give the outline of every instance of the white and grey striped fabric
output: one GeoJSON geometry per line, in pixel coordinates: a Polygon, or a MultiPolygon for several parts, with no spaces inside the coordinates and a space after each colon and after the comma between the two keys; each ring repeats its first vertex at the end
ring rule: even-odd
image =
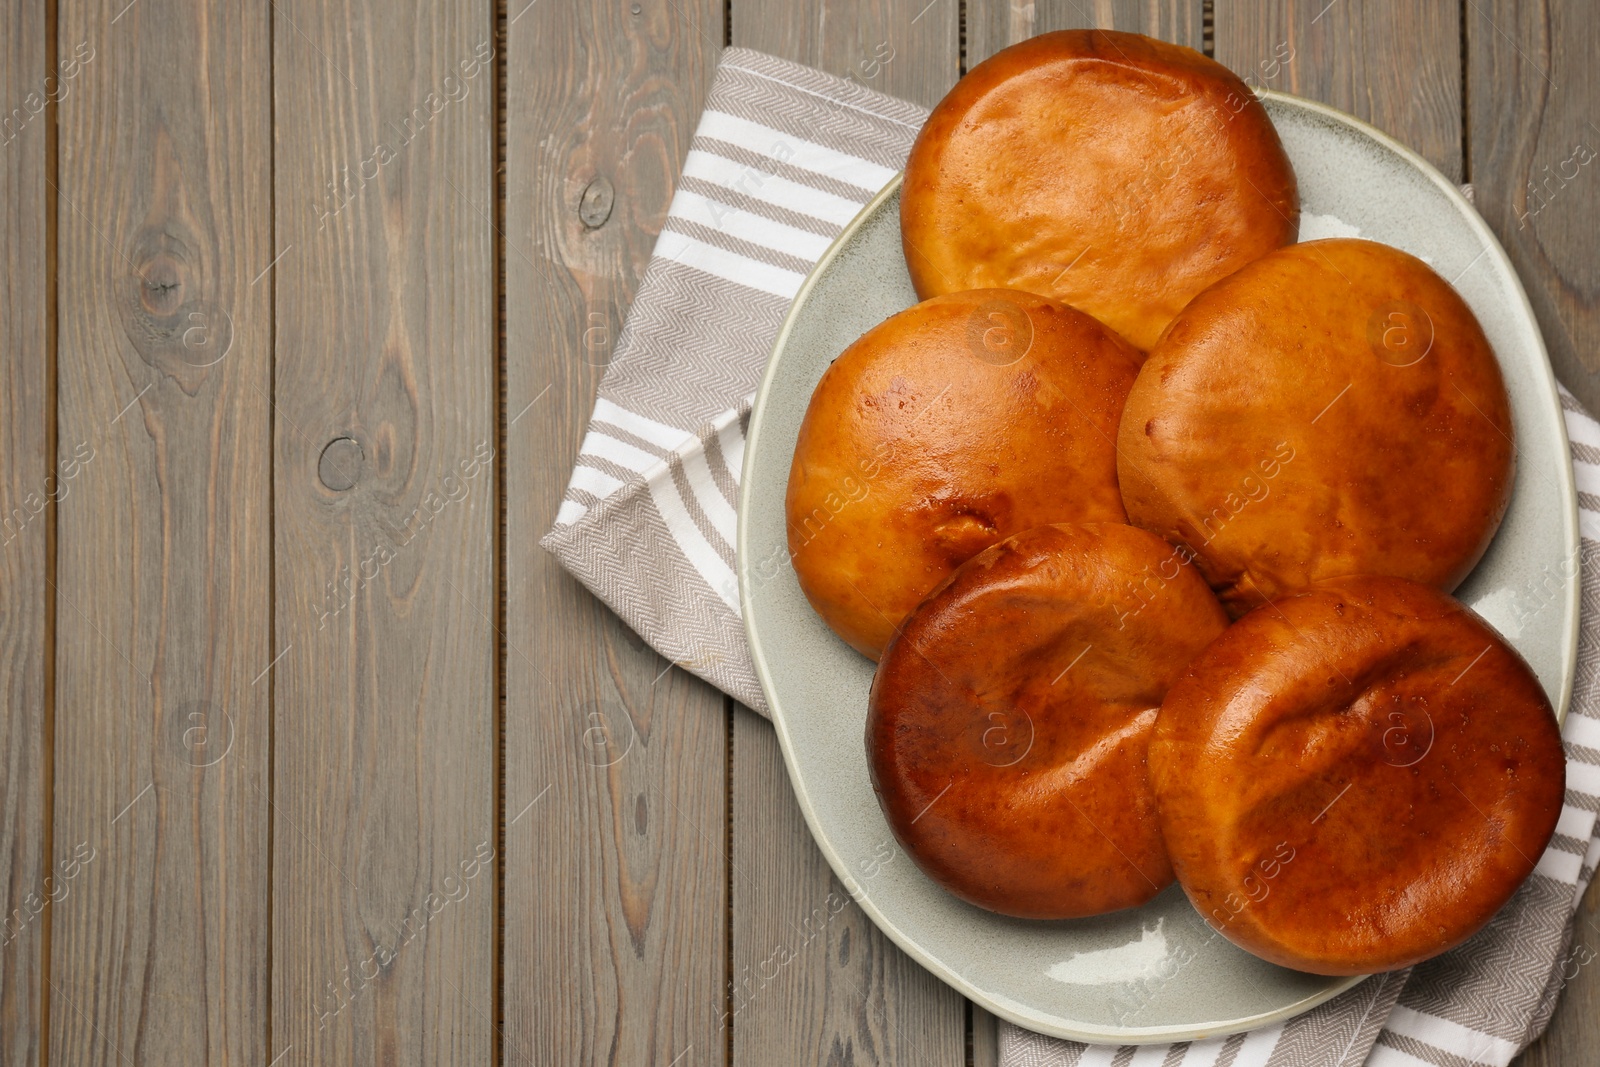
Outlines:
{"type": "Polygon", "coordinates": [[[738,481],[749,405],[786,309],[810,268],[842,228],[897,172],[926,113],[913,105],[754,51],[725,50],[663,229],[606,372],[565,500],[543,544],[662,654],[765,715],[765,704],[745,647],[734,567],[738,481]]]}
{"type": "MultiPolygon", "coordinates": [[[[607,371],[566,497],[543,545],[661,653],[764,714],[765,705],[745,648],[734,570],[737,492],[749,404],[784,313],[808,270],[834,236],[901,166],[925,111],[812,69],[742,49],[725,50],[674,201],[607,371]]],[[[1573,915],[1600,856],[1595,814],[1600,807],[1600,426],[1566,394],[1563,399],[1580,497],[1582,552],[1574,568],[1582,588],[1582,630],[1574,701],[1564,732],[1568,759],[1568,792],[1555,839],[1520,892],[1484,931],[1460,948],[1412,970],[1373,978],[1315,1010],[1280,1025],[1204,1042],[1119,1048],[1060,1041],[1002,1023],[999,1049],[1004,1067],[1301,1067],[1506,1064],[1546,1026],[1563,984],[1594,956],[1573,934],[1573,915]]]]}

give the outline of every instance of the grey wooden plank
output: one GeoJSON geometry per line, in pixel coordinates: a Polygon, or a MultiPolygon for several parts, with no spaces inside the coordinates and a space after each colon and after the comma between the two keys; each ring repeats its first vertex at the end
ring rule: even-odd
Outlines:
{"type": "MultiPolygon", "coordinates": [[[[966,1062],[966,1012],[963,1000],[886,938],[851,898],[851,889],[839,881],[813,842],[787,780],[786,769],[771,724],[740,708],[734,721],[732,902],[733,906],[732,998],[729,1015],[735,1064],[770,1064],[774,1049],[784,1049],[786,1063],[951,1064],[966,1062]]],[[[892,862],[911,862],[897,848],[892,862]]]]}
{"type": "Polygon", "coordinates": [[[1543,0],[1513,3],[1472,0],[1465,15],[1469,48],[1470,174],[1477,206],[1501,240],[1528,291],[1558,376],[1592,411],[1600,411],[1600,265],[1594,254],[1594,222],[1600,199],[1600,72],[1592,60],[1600,41],[1600,22],[1592,5],[1581,0],[1543,0]]]}
{"type": "Polygon", "coordinates": [[[1022,0],[991,0],[968,5],[967,57],[968,69],[1001,48],[1042,32],[1063,29],[1090,27],[1143,33],[1199,49],[1203,46],[1203,0],[1022,0]]]}
{"type": "Polygon", "coordinates": [[[507,222],[504,255],[507,288],[506,829],[503,1056],[505,1064],[720,1064],[727,1048],[719,1020],[726,1000],[727,713],[722,695],[658,657],[535,544],[554,520],[604,368],[665,214],[725,34],[721,0],[641,0],[628,6],[510,1],[507,61],[507,222]]]}
{"type": "MultiPolygon", "coordinates": [[[[1468,175],[1475,191],[1475,205],[1503,243],[1528,292],[1558,376],[1592,411],[1600,410],[1600,270],[1594,252],[1595,217],[1600,208],[1600,75],[1591,59],[1600,43],[1600,27],[1591,4],[1570,0],[1517,3],[1470,0],[1464,11],[1467,47],[1468,175]]],[[[1564,989],[1548,1031],[1515,1062],[1522,1067],[1558,1067],[1591,1061],[1600,1036],[1600,887],[1591,886],[1575,920],[1573,947],[1563,969],[1564,989]]]]}
{"type": "Polygon", "coordinates": [[[274,693],[272,1047],[281,1064],[490,1063],[496,1046],[497,696],[495,238],[493,9],[487,0],[454,3],[274,0],[275,248],[253,264],[261,272],[273,258],[277,316],[274,426],[275,594],[274,693]]]}
{"type": "MultiPolygon", "coordinates": [[[[795,800],[771,725],[740,708],[733,727],[732,994],[730,1021],[734,1063],[768,1063],[775,1048],[794,1062],[949,1064],[965,1060],[966,1015],[961,998],[909,958],[875,928],[834,875],[809,835],[795,800]]],[[[959,75],[959,10],[954,0],[926,4],[876,3],[857,6],[829,0],[736,0],[732,10],[733,43],[813,64],[871,87],[932,107],[959,75]]]]}
{"type": "Polygon", "coordinates": [[[1394,4],[1391,0],[1336,0],[1332,3],[1296,4],[1281,0],[1215,0],[1215,57],[1255,87],[1280,90],[1325,102],[1364,119],[1411,147],[1453,180],[1462,180],[1462,79],[1459,8],[1453,4],[1431,3],[1394,4]]]}
{"type": "Polygon", "coordinates": [[[959,76],[959,0],[865,0],[803,0],[789,3],[778,0],[734,0],[731,14],[733,43],[807,64],[856,81],[867,87],[932,107],[959,76]]]}
{"type": "Polygon", "coordinates": [[[270,421],[262,397],[270,387],[271,289],[250,283],[270,255],[270,62],[266,10],[213,0],[82,1],[61,4],[57,59],[80,61],[59,106],[59,423],[57,463],[67,493],[58,500],[54,851],[66,894],[50,910],[49,1057],[59,1064],[259,1063],[267,1051],[269,699],[266,686],[252,684],[270,657],[270,421]]]}
{"type": "Polygon", "coordinates": [[[972,1048],[971,1067],[997,1067],[999,1060],[998,1044],[1000,1020],[995,1016],[975,1004],[970,1004],[969,1009],[971,1014],[970,1037],[972,1048]]]}
{"type": "Polygon", "coordinates": [[[0,293],[0,620],[0,833],[0,1063],[31,1064],[37,1062],[42,1021],[45,912],[63,891],[50,853],[47,815],[51,778],[46,674],[51,635],[49,562],[55,498],[71,491],[58,476],[51,451],[55,359],[50,284],[53,264],[48,209],[52,198],[47,183],[55,100],[70,81],[54,68],[43,0],[8,0],[0,9],[0,136],[0,258],[7,284],[0,293]]]}

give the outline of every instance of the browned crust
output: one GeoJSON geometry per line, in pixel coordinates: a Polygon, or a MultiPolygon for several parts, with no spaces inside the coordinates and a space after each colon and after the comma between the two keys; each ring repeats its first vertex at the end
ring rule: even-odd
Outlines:
{"type": "Polygon", "coordinates": [[[1296,239],[1299,209],[1294,172],[1262,104],[1235,74],[1197,52],[1132,33],[1076,30],[1043,34],[1008,48],[975,67],[935,108],[910,152],[900,201],[904,250],[916,290],[923,296],[998,285],[1043,293],[1091,313],[1144,350],[1195,293],[1261,255],[1296,239]]]}
{"type": "Polygon", "coordinates": [[[1148,753],[1165,839],[1179,879],[1198,911],[1234,943],[1274,963],[1318,974],[1351,975],[1406,967],[1456,946],[1484,925],[1529,875],[1551,836],[1563,803],[1565,762],[1552,709],[1532,670],[1492,628],[1447,595],[1401,579],[1364,577],[1333,580],[1245,616],[1197,658],[1166,696],[1148,753]]]}
{"type": "MultiPolygon", "coordinates": [[[[1008,291],[976,291],[927,300],[868,331],[833,363],[815,389],[799,433],[786,494],[788,546],[801,589],[831,629],[874,660],[910,610],[958,565],[991,544],[1028,527],[1052,522],[1126,519],[1116,484],[1114,442],[1122,405],[1136,373],[1140,354],[1087,315],[1042,297],[1008,291]]],[[[779,560],[758,563],[757,575],[778,573],[779,560]]]]}
{"type": "Polygon", "coordinates": [[[1364,573],[1407,577],[1450,591],[1468,574],[1486,549],[1504,515],[1513,482],[1513,443],[1509,401],[1495,356],[1472,312],[1451,286],[1415,257],[1374,242],[1339,239],[1298,244],[1264,257],[1196,298],[1153,350],[1130,395],[1119,432],[1119,480],[1131,522],[1196,549],[1203,572],[1234,615],[1328,577],[1364,573]]]}
{"type": "Polygon", "coordinates": [[[871,772],[882,807],[900,844],[927,875],[963,900],[1006,914],[1039,919],[1091,915],[1142,903],[1172,881],[1145,772],[1145,749],[1160,700],[1186,663],[1227,626],[1222,608],[1179,551],[1133,526],[1104,523],[1037,527],[989,549],[966,564],[913,614],[881,660],[870,697],[866,734],[871,772]]]}

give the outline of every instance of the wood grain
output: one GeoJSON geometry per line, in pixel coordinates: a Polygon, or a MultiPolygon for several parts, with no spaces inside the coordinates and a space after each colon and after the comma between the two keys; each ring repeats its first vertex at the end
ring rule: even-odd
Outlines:
{"type": "Polygon", "coordinates": [[[1325,102],[1364,119],[1410,146],[1454,181],[1462,180],[1462,92],[1459,6],[1435,3],[1397,4],[1387,0],[1314,0],[1310,4],[1283,0],[1215,0],[1215,57],[1257,88],[1275,89],[1325,102]]]}
{"type": "Polygon", "coordinates": [[[551,526],[591,411],[599,379],[666,212],[724,36],[722,0],[639,0],[631,4],[537,4],[510,0],[507,66],[507,224],[504,256],[507,294],[506,884],[504,946],[505,1064],[713,1064],[725,1060],[726,1035],[719,1022],[726,1000],[726,710],[722,695],[657,656],[535,544],[551,526]]]}
{"type": "MultiPolygon", "coordinates": [[[[818,854],[793,799],[771,726],[665,662],[541,551],[612,345],[662,222],[724,36],[931,106],[961,69],[958,0],[732,0],[666,0],[600,5],[508,0],[507,108],[497,117],[489,0],[239,4],[198,0],[4,0],[0,20],[0,492],[0,1064],[331,1063],[931,1063],[996,1063],[996,1019],[960,1000],[877,933],[818,854]],[[505,388],[497,395],[493,325],[496,276],[506,283],[505,388]],[[505,692],[504,796],[496,798],[496,699],[505,692]],[[506,188],[493,174],[496,117],[506,138],[506,188]],[[497,544],[495,502],[503,470],[506,527],[497,544]]],[[[1215,0],[1215,54],[1255,84],[1320,98],[1375,122],[1474,189],[1524,279],[1561,378],[1600,411],[1600,282],[1590,236],[1600,200],[1599,24],[1581,0],[1467,0],[1462,6],[1351,0],[1215,0]]],[[[1092,23],[1202,46],[1202,0],[968,0],[965,65],[1036,32],[1092,23]]],[[[1600,1039],[1600,889],[1581,908],[1571,978],[1549,1032],[1516,1062],[1527,1067],[1587,1063],[1600,1039]]]]}
{"type": "Polygon", "coordinates": [[[33,914],[55,890],[46,819],[50,783],[47,666],[50,614],[49,566],[54,499],[66,491],[56,478],[52,451],[54,368],[49,210],[53,198],[47,182],[55,99],[64,91],[49,46],[46,5],[40,0],[8,0],[0,6],[0,163],[0,258],[8,284],[0,294],[0,621],[0,826],[0,1064],[34,1064],[39,1054],[44,982],[45,919],[33,914]]]}
{"type": "Polygon", "coordinates": [[[931,107],[959,77],[959,0],[799,0],[733,0],[732,15],[732,43],[803,63],[852,79],[872,89],[931,107]]]}
{"type": "Polygon", "coordinates": [[[969,68],[1004,47],[1039,33],[1062,29],[1090,27],[1142,33],[1200,49],[1203,35],[1203,0],[995,0],[968,5],[967,62],[969,68]]]}
{"type": "MultiPolygon", "coordinates": [[[[787,773],[771,724],[740,708],[734,721],[733,840],[733,994],[730,1018],[735,1064],[772,1063],[773,1050],[784,1050],[784,1063],[956,1065],[965,1061],[966,1013],[962,999],[880,933],[833,872],[813,842],[787,780],[787,773]]],[[[902,852],[894,862],[908,862],[902,852]]]]}
{"type": "Polygon", "coordinates": [[[998,1017],[969,1001],[971,1058],[969,1067],[999,1067],[999,1029],[1001,1022],[998,1017]]]}
{"type": "Polygon", "coordinates": [[[1477,206],[1501,240],[1528,290],[1558,377],[1593,411],[1600,411],[1600,261],[1596,260],[1593,237],[1600,196],[1600,76],[1593,61],[1600,35],[1593,5],[1577,0],[1518,3],[1472,0],[1465,17],[1469,52],[1470,170],[1477,206]]]}
{"type": "Polygon", "coordinates": [[[270,657],[270,422],[263,396],[270,379],[270,292],[250,282],[270,251],[270,76],[266,12],[216,0],[62,3],[57,60],[78,69],[59,105],[59,351],[58,518],[54,866],[64,896],[51,905],[50,1058],[60,1064],[252,1063],[266,1053],[268,922],[268,693],[252,682],[270,657]]]}
{"type": "Polygon", "coordinates": [[[494,27],[488,0],[455,3],[274,0],[276,248],[254,264],[261,271],[277,255],[274,447],[276,713],[273,814],[273,1053],[286,1065],[490,1063],[495,1050],[496,710],[495,444],[494,27]]]}
{"type": "MultiPolygon", "coordinates": [[[[734,1063],[769,1063],[775,1049],[793,1063],[951,1064],[965,1061],[966,1013],[962,999],[894,946],[854,903],[813,842],[794,797],[772,726],[741,707],[734,718],[732,804],[732,1043],[734,1063]]],[[[959,76],[959,12],[953,0],[930,3],[846,5],[826,0],[736,0],[732,13],[733,43],[808,63],[931,108],[959,76]]]]}

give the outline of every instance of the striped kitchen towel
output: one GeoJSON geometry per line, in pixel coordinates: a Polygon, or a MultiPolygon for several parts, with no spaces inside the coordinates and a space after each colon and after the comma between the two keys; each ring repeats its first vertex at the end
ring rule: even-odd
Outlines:
{"type": "Polygon", "coordinates": [[[722,57],[667,217],[608,366],[565,498],[543,545],[663,655],[765,715],[765,704],[745,643],[734,564],[737,495],[745,428],[753,396],[782,320],[809,269],[840,231],[901,167],[926,111],[811,69],[744,49],[727,49],[722,57]]]}
{"type": "MultiPolygon", "coordinates": [[[[746,423],[754,391],[789,302],[829,242],[902,165],[925,111],[815,70],[743,49],[725,50],[662,232],[605,375],[568,490],[543,545],[659,652],[760,712],[766,707],[745,646],[734,567],[737,494],[746,423]]],[[[1202,1042],[1120,1049],[1062,1041],[1001,1024],[1000,1051],[1004,1067],[1290,1067],[1505,1064],[1544,1029],[1564,983],[1592,959],[1600,931],[1586,918],[1574,941],[1573,914],[1600,856],[1595,827],[1600,788],[1600,427],[1568,394],[1562,396],[1580,493],[1582,548],[1565,576],[1582,584],[1582,627],[1575,694],[1565,730],[1569,792],[1554,841],[1514,900],[1470,942],[1413,970],[1376,977],[1294,1020],[1251,1032],[1202,1042]]]]}

